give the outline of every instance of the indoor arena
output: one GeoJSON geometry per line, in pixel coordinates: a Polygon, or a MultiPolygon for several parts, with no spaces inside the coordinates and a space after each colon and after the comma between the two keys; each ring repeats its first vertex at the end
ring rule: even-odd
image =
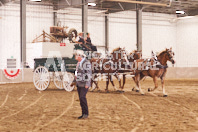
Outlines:
{"type": "Polygon", "coordinates": [[[198,36],[198,1],[194,0],[0,0],[0,132],[30,132],[34,131],[53,132],[74,132],[84,131],[91,132],[124,132],[198,132],[198,126],[198,36]]]}

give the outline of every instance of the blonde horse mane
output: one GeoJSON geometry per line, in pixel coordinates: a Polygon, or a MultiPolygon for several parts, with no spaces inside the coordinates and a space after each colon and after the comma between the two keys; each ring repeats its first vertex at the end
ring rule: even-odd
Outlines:
{"type": "Polygon", "coordinates": [[[157,56],[158,56],[165,53],[166,51],[167,53],[167,47],[166,49],[158,53],[157,56]]]}
{"type": "Polygon", "coordinates": [[[130,52],[130,55],[138,51],[136,50],[132,50],[134,51],[130,52]]]}
{"type": "Polygon", "coordinates": [[[112,51],[112,53],[121,49],[122,48],[118,47],[116,48],[112,51]]]}
{"type": "Polygon", "coordinates": [[[141,51],[135,50],[134,50],[128,54],[130,55],[137,52],[142,52],[142,49],[141,51]]]}

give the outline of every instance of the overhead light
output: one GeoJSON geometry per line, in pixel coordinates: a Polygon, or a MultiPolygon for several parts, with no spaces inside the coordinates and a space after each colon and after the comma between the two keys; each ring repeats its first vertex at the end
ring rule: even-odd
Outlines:
{"type": "Polygon", "coordinates": [[[195,17],[197,16],[186,16],[184,17],[177,17],[179,18],[170,19],[170,22],[173,23],[177,22],[179,20],[190,19],[195,17]]]}
{"type": "Polygon", "coordinates": [[[102,10],[100,11],[95,12],[97,13],[104,13],[108,11],[109,10],[102,10]]]}
{"type": "Polygon", "coordinates": [[[41,2],[41,0],[30,0],[28,1],[37,2],[41,2]]]}
{"type": "Polygon", "coordinates": [[[185,11],[176,10],[176,14],[185,14],[185,11]]]}
{"type": "Polygon", "coordinates": [[[96,3],[88,3],[88,6],[96,6],[96,3]]]}
{"type": "Polygon", "coordinates": [[[188,16],[184,17],[180,17],[177,19],[188,19],[196,17],[194,16],[188,16]]]}

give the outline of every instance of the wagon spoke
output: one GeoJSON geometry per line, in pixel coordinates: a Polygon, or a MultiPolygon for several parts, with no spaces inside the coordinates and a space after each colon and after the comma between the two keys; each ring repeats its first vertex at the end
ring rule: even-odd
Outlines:
{"type": "Polygon", "coordinates": [[[61,88],[63,88],[63,83],[61,81],[61,88]]]}
{"type": "Polygon", "coordinates": [[[44,86],[46,87],[47,86],[47,82],[44,82],[44,86]]]}
{"type": "Polygon", "coordinates": [[[41,89],[43,89],[44,88],[42,83],[41,85],[41,89]]]}
{"type": "Polygon", "coordinates": [[[64,78],[63,81],[64,82],[63,85],[66,91],[72,91],[74,88],[74,86],[70,86],[70,85],[73,81],[74,78],[72,73],[65,73],[64,77],[62,78],[64,78]]]}
{"type": "Polygon", "coordinates": [[[34,73],[33,81],[35,86],[38,90],[44,90],[48,87],[50,82],[49,73],[47,68],[42,66],[38,66],[40,67],[37,67],[34,73]]]}
{"type": "Polygon", "coordinates": [[[38,80],[35,82],[36,86],[39,82],[39,80],[38,80]]]}
{"type": "Polygon", "coordinates": [[[62,75],[57,72],[55,72],[54,81],[55,86],[59,89],[63,89],[63,81],[61,77],[61,76],[62,75]]]}

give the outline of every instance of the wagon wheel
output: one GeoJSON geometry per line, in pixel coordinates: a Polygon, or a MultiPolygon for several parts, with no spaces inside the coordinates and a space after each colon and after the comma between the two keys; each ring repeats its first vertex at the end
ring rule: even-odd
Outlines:
{"type": "Polygon", "coordinates": [[[74,84],[72,87],[71,84],[73,82],[74,78],[73,74],[71,73],[66,72],[63,78],[63,85],[65,90],[70,92],[71,91],[74,89],[74,84]]]}
{"type": "Polygon", "coordinates": [[[42,66],[40,66],[36,68],[34,72],[33,79],[34,86],[37,87],[35,88],[41,91],[45,90],[46,88],[47,90],[47,86],[48,88],[50,82],[50,78],[49,73],[47,68],[42,66]]]}
{"type": "Polygon", "coordinates": [[[54,78],[54,82],[55,86],[59,89],[64,89],[63,82],[63,75],[55,72],[54,78]]]}
{"type": "Polygon", "coordinates": [[[69,41],[72,42],[75,38],[76,40],[77,34],[77,30],[73,28],[71,29],[70,29],[68,33],[69,41]]]}

